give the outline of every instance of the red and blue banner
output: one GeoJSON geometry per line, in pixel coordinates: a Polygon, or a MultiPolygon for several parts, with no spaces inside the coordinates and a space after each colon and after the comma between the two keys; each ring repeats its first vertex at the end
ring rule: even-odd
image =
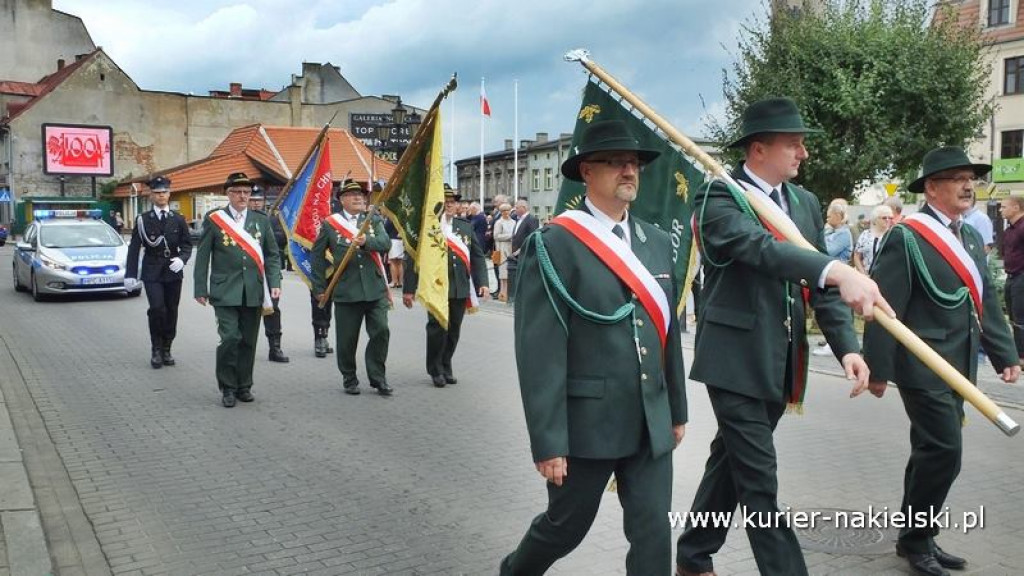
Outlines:
{"type": "Polygon", "coordinates": [[[278,206],[280,220],[288,236],[287,255],[307,286],[311,285],[312,266],[310,251],[323,223],[331,213],[331,195],[333,183],[329,145],[329,139],[326,135],[315,144],[308,160],[287,190],[278,206]]]}

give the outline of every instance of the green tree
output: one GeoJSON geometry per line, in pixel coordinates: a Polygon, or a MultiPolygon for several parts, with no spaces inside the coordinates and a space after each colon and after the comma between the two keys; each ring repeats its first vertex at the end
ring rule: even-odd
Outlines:
{"type": "Polygon", "coordinates": [[[770,96],[788,96],[797,101],[807,123],[822,128],[826,134],[807,138],[811,157],[802,167],[798,180],[825,200],[849,195],[863,181],[888,177],[914,177],[924,153],[938,145],[963,145],[973,138],[992,113],[994,104],[985,96],[989,81],[989,67],[978,27],[961,27],[951,6],[941,3],[933,22],[931,0],[825,0],[823,11],[782,11],[771,19],[757,18],[743,27],[738,58],[731,74],[725,70],[724,92],[727,102],[727,125],[715,124],[708,126],[714,139],[727,143],[737,131],[739,115],[751,101],[770,96]]]}

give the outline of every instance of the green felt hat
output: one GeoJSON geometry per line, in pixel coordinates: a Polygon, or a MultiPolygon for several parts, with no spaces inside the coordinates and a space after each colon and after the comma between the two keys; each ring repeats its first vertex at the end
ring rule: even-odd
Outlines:
{"type": "Polygon", "coordinates": [[[641,164],[646,164],[654,160],[661,154],[657,150],[641,148],[637,139],[630,134],[624,122],[616,120],[608,120],[593,123],[586,127],[581,137],[579,145],[574,148],[573,153],[561,166],[561,172],[566,178],[576,181],[583,181],[579,169],[580,165],[590,154],[603,151],[628,151],[637,153],[641,164]]]}
{"type": "Polygon", "coordinates": [[[976,176],[983,176],[992,170],[992,165],[971,162],[963,148],[954,146],[947,146],[933,149],[926,154],[922,163],[921,174],[916,180],[909,184],[908,188],[911,192],[920,193],[924,191],[925,180],[937,173],[947,170],[959,168],[972,169],[976,176]]]}
{"type": "Polygon", "coordinates": [[[740,135],[727,146],[733,148],[744,145],[751,136],[764,133],[801,133],[805,134],[822,133],[820,129],[810,127],[805,124],[796,103],[790,98],[781,97],[764,99],[751,103],[741,116],[740,135]]]}

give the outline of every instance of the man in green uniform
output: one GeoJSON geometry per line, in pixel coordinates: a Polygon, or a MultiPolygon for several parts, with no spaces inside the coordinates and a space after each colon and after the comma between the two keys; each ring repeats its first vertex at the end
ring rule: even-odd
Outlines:
{"type": "Polygon", "coordinates": [[[280,297],[280,259],[269,218],[260,212],[247,209],[253,183],[245,173],[233,173],[227,179],[224,187],[230,205],[208,212],[204,220],[203,232],[197,248],[194,276],[194,298],[202,305],[210,304],[214,307],[220,340],[216,355],[216,375],[224,408],[234,407],[237,401],[253,402],[252,379],[261,314],[273,312],[272,300],[280,297]]]}
{"type": "MultiPolygon", "coordinates": [[[[449,312],[449,326],[447,330],[428,312],[426,356],[426,369],[436,387],[456,384],[458,379],[453,375],[452,359],[461,334],[461,326],[471,293],[485,299],[489,297],[485,257],[469,221],[456,216],[461,196],[445,184],[444,214],[440,217],[442,230],[448,240],[449,312]]],[[[403,281],[403,304],[408,308],[412,308],[418,283],[418,276],[412,262],[406,262],[405,277],[403,281]]]]}
{"type": "Polygon", "coordinates": [[[624,517],[624,530],[631,547],[626,560],[627,575],[665,575],[671,571],[671,535],[668,517],[672,488],[672,452],[682,439],[687,418],[685,378],[678,323],[673,307],[679,291],[672,277],[673,249],[669,234],[628,214],[629,203],[636,198],[641,167],[659,156],[656,151],[642,149],[621,121],[604,121],[588,126],[575,153],[560,167],[565,178],[586,182],[587,197],[583,206],[562,215],[526,240],[520,254],[515,307],[515,339],[518,374],[535,467],[547,481],[548,508],[536,517],[516,550],[501,562],[501,575],[539,575],[581,543],[596,516],[607,481],[614,473],[624,517]]]}
{"type": "Polygon", "coordinates": [[[371,386],[384,396],[392,396],[393,390],[386,381],[385,370],[389,342],[388,311],[391,303],[382,259],[392,245],[379,217],[366,214],[366,191],[358,182],[348,182],[341,190],[342,211],[330,216],[322,225],[312,249],[312,282],[314,295],[321,299],[330,281],[327,272],[329,265],[327,255],[331,254],[334,265],[340,265],[351,244],[356,246],[354,254],[343,271],[331,297],[334,303],[337,363],[343,378],[343,387],[346,394],[356,395],[360,393],[355,360],[360,328],[365,318],[368,341],[365,352],[366,370],[371,386]],[[372,219],[366,234],[359,234],[358,230],[367,218],[372,219]]]}
{"type": "MultiPolygon", "coordinates": [[[[742,115],[740,137],[730,145],[744,148],[745,161],[731,175],[753,194],[761,194],[778,217],[789,219],[818,251],[807,250],[775,237],[723,182],[716,181],[695,196],[696,232],[705,273],[690,379],[705,383],[719,427],[691,510],[695,513],[730,514],[739,509],[767,527],[747,527],[746,531],[760,573],[776,576],[803,575],[808,572],[796,537],[790,526],[776,520],[778,484],[773,432],[787,405],[800,406],[807,375],[806,306],[813,307],[818,324],[849,379],[856,380],[851,397],[867,389],[868,375],[852,325],[852,316],[844,302],[871,319],[875,303],[888,308],[873,281],[825,253],[822,212],[817,198],[810,192],[788,181],[797,176],[801,162],[808,157],[803,135],[818,131],[806,127],[793,100],[773,98],[752,103],[742,115]],[[723,354],[724,350],[743,356],[738,360],[723,354]]],[[[712,555],[723,546],[730,528],[689,525],[677,541],[677,574],[713,574],[712,555]]]]}
{"type": "MultiPolygon", "coordinates": [[[[972,163],[960,147],[943,147],[930,151],[923,160],[922,176],[909,185],[911,192],[924,193],[926,203],[919,212],[906,218],[884,238],[870,272],[901,321],[973,383],[977,379],[979,342],[1004,382],[1015,382],[1020,374],[1017,353],[986,264],[985,243],[976,229],[963,223],[963,216],[972,206],[975,180],[992,170],[990,165],[972,163]]],[[[896,383],[910,422],[911,455],[905,470],[902,513],[941,513],[949,491],[961,468],[963,401],[944,381],[878,326],[867,326],[864,337],[864,354],[871,370],[870,391],[881,398],[889,381],[896,383]]],[[[947,576],[946,568],[963,569],[967,560],[946,552],[934,542],[939,526],[915,525],[900,529],[896,551],[907,559],[914,573],[930,576],[947,576]]]]}
{"type": "MultiPolygon", "coordinates": [[[[263,317],[264,329],[269,348],[268,359],[273,362],[287,363],[291,360],[285,355],[281,347],[282,334],[281,315],[278,298],[273,298],[273,313],[263,317]]],[[[249,201],[250,209],[266,215],[265,208],[266,200],[262,189],[254,184],[249,201]]],[[[278,218],[272,218],[268,215],[274,234],[275,240],[279,253],[283,255],[287,242],[287,238],[278,218]]],[[[281,262],[284,267],[285,258],[281,257],[281,262]]]]}

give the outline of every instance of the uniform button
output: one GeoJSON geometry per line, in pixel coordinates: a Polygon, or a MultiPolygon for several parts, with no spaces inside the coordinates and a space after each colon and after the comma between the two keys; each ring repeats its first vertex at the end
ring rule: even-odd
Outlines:
{"type": "Polygon", "coordinates": [[[641,347],[641,350],[640,348],[641,355],[646,356],[648,352],[647,348],[645,347],[641,347]]]}
{"type": "Polygon", "coordinates": [[[359,266],[360,270],[361,268],[362,270],[363,266],[361,263],[359,266]]]}
{"type": "Polygon", "coordinates": [[[643,327],[644,323],[642,319],[637,319],[636,321],[636,325],[639,327],[643,327]]]}
{"type": "Polygon", "coordinates": [[[648,378],[649,377],[645,374],[643,374],[642,373],[641,378],[642,381],[646,381],[648,378]]]}

